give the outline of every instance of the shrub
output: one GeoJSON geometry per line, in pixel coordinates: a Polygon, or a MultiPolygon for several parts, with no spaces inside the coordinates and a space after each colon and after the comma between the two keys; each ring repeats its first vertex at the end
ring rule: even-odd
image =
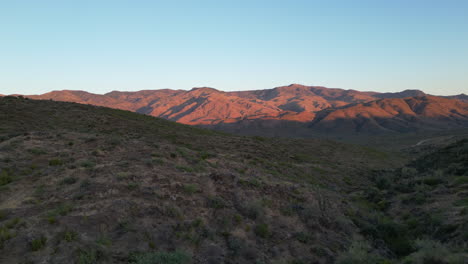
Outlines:
{"type": "Polygon", "coordinates": [[[192,172],[194,171],[193,168],[192,168],[185,166],[180,165],[176,165],[176,168],[181,171],[184,172],[192,172]]]}
{"type": "Polygon", "coordinates": [[[435,186],[443,183],[444,182],[443,179],[435,177],[429,177],[431,178],[427,178],[423,180],[423,183],[430,186],[435,186]]]}
{"type": "Polygon", "coordinates": [[[58,166],[63,165],[64,162],[60,159],[51,159],[53,160],[49,160],[49,166],[58,166]]]}
{"type": "Polygon", "coordinates": [[[32,251],[37,251],[43,249],[45,247],[47,240],[47,238],[43,236],[40,237],[35,239],[30,242],[30,246],[32,251]]]}
{"type": "Polygon", "coordinates": [[[306,244],[312,241],[313,239],[313,238],[310,234],[302,232],[300,232],[295,235],[295,236],[298,241],[302,243],[306,244]]]}
{"type": "Polygon", "coordinates": [[[28,149],[28,153],[29,151],[31,154],[38,155],[44,154],[48,153],[44,150],[40,148],[30,148],[32,149],[28,149]]]}
{"type": "Polygon", "coordinates": [[[105,235],[101,235],[96,241],[96,243],[101,244],[99,245],[109,246],[113,243],[112,242],[110,238],[105,235]]]}
{"type": "Polygon", "coordinates": [[[242,213],[249,218],[253,219],[254,220],[263,216],[264,212],[263,203],[262,205],[261,201],[255,201],[247,203],[245,206],[244,205],[241,209],[242,213]]]}
{"type": "Polygon", "coordinates": [[[3,170],[2,171],[0,174],[0,186],[8,184],[12,182],[13,180],[12,176],[7,172],[9,171],[3,170]]]}
{"type": "Polygon", "coordinates": [[[202,151],[199,154],[199,156],[201,160],[205,160],[216,156],[216,154],[210,152],[202,151]]]}
{"type": "Polygon", "coordinates": [[[2,226],[1,228],[0,226],[0,248],[1,250],[4,246],[5,242],[13,237],[13,236],[10,232],[8,228],[2,226]]]}
{"type": "Polygon", "coordinates": [[[100,259],[103,257],[103,253],[101,251],[93,249],[86,250],[80,249],[78,252],[77,264],[94,264],[98,263],[99,259],[100,259]]]}
{"type": "Polygon", "coordinates": [[[95,166],[96,165],[93,161],[85,160],[80,162],[80,166],[86,168],[91,168],[95,166]]]}
{"type": "Polygon", "coordinates": [[[382,263],[383,259],[378,255],[371,252],[371,248],[369,244],[363,241],[354,240],[347,251],[339,255],[336,261],[337,264],[371,264],[382,263]]]}
{"type": "Polygon", "coordinates": [[[78,236],[78,233],[77,233],[73,231],[67,231],[63,233],[63,239],[68,242],[71,242],[77,240],[78,236]]]}
{"type": "Polygon", "coordinates": [[[68,177],[64,178],[61,182],[61,184],[66,184],[70,185],[75,183],[77,182],[77,178],[73,177],[68,177]]]}
{"type": "Polygon", "coordinates": [[[454,183],[455,185],[459,185],[468,184],[468,177],[466,176],[460,176],[456,178],[455,177],[454,183]]]}
{"type": "Polygon", "coordinates": [[[191,263],[191,257],[187,254],[183,252],[179,251],[173,252],[153,252],[141,253],[133,254],[130,258],[130,263],[139,264],[187,264],[191,263]]]}
{"type": "Polygon", "coordinates": [[[270,236],[270,232],[269,227],[267,224],[263,223],[259,224],[257,224],[254,229],[255,234],[260,237],[262,238],[266,238],[270,236]]]}
{"type": "Polygon", "coordinates": [[[226,203],[222,198],[218,197],[210,197],[208,203],[211,208],[220,209],[226,207],[226,203]]]}
{"type": "Polygon", "coordinates": [[[465,198],[458,200],[453,203],[455,207],[456,206],[459,206],[468,207],[468,198],[465,198]]]}
{"type": "Polygon", "coordinates": [[[439,242],[431,240],[417,240],[415,244],[416,244],[417,251],[408,256],[404,258],[404,263],[418,264],[441,263],[463,263],[463,256],[454,254],[451,251],[439,242]]]}
{"type": "Polygon", "coordinates": [[[183,186],[183,189],[185,193],[192,194],[197,192],[198,190],[198,186],[194,184],[187,184],[183,186]]]}

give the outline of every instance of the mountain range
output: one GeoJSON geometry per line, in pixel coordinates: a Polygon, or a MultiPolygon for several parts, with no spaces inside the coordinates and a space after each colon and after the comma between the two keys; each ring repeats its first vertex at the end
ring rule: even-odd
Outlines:
{"type": "Polygon", "coordinates": [[[468,127],[468,96],[464,94],[453,96],[433,96],[418,90],[405,90],[401,92],[391,93],[365,92],[317,86],[307,86],[295,84],[270,89],[246,91],[226,92],[206,87],[192,89],[188,91],[167,89],[130,92],[113,91],[102,95],[79,91],[66,90],[49,92],[41,95],[31,95],[25,96],[34,99],[47,99],[102,106],[132,111],[186,124],[200,126],[244,134],[250,134],[284,136],[306,136],[319,133],[332,134],[366,134],[425,131],[468,127]]]}

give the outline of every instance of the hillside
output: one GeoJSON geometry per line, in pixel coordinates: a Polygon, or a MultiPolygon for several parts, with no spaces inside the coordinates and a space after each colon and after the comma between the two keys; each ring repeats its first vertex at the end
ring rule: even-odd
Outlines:
{"type": "Polygon", "coordinates": [[[440,262],[430,263],[461,263],[466,219],[463,191],[466,176],[464,145],[457,144],[439,152],[435,148],[399,170],[405,159],[398,154],[324,140],[302,140],[236,136],[183,125],[161,119],[120,110],[63,102],[41,101],[10,97],[0,98],[0,263],[301,263],[398,263],[403,260],[430,258],[440,262]],[[405,227],[424,225],[423,212],[408,222],[400,217],[404,212],[416,210],[413,204],[399,205],[410,194],[419,195],[421,182],[429,187],[436,200],[422,200],[429,210],[438,210],[443,215],[457,216],[445,221],[431,223],[434,228],[451,231],[450,236],[424,229],[407,236],[405,227]],[[426,245],[444,253],[443,258],[431,257],[426,245]],[[409,193],[401,188],[405,178],[415,183],[409,193]],[[432,176],[432,172],[446,167],[450,168],[432,176]],[[429,167],[423,161],[431,162],[429,167]]]}
{"type": "Polygon", "coordinates": [[[177,257],[191,256],[193,263],[246,263],[282,261],[293,261],[329,263],[348,246],[352,237],[358,230],[344,215],[349,204],[338,191],[348,188],[343,179],[362,179],[361,175],[373,168],[380,168],[399,161],[395,159],[384,160],[386,154],[368,149],[326,141],[310,140],[306,141],[240,137],[204,130],[134,113],[106,108],[61,102],[41,101],[5,97],[0,100],[0,161],[1,263],[39,262],[62,263],[72,260],[79,263],[127,263],[137,257],[143,258],[167,253],[177,257]]]}
{"type": "Polygon", "coordinates": [[[468,128],[468,102],[460,99],[463,95],[445,98],[427,95],[420,90],[407,90],[395,93],[364,92],[349,90],[292,84],[292,85],[263,90],[234,92],[225,92],[210,88],[195,88],[189,91],[164,89],[133,92],[113,92],[102,95],[93,94],[81,91],[58,91],[27,97],[34,99],[47,99],[103,106],[146,114],[185,124],[195,125],[242,134],[271,135],[271,129],[275,130],[275,136],[298,137],[312,137],[319,133],[342,135],[349,134],[392,133],[413,132],[431,130],[444,130],[448,128],[468,128]]]}

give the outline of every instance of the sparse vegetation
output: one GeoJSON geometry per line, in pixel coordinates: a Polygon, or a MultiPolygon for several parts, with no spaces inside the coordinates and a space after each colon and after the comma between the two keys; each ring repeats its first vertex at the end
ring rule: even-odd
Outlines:
{"type": "Polygon", "coordinates": [[[16,118],[4,118],[0,124],[0,136],[10,141],[2,143],[0,166],[0,243],[3,259],[9,263],[22,263],[28,260],[58,262],[65,259],[80,263],[160,263],[154,261],[181,261],[207,263],[300,263],[403,263],[407,261],[419,263],[434,251],[447,256],[433,260],[450,263],[464,256],[462,245],[468,238],[468,205],[463,195],[466,182],[466,143],[456,143],[422,153],[399,156],[332,141],[241,137],[185,126],[146,116],[118,110],[66,103],[38,101],[15,101],[15,108],[8,107],[13,99],[0,99],[0,115],[7,112],[16,118]],[[29,248],[25,254],[14,253],[16,248],[29,248]],[[163,251],[178,247],[189,253],[163,251]],[[43,118],[57,109],[62,109],[52,118],[43,118]],[[403,160],[411,158],[403,168],[403,160]]]}

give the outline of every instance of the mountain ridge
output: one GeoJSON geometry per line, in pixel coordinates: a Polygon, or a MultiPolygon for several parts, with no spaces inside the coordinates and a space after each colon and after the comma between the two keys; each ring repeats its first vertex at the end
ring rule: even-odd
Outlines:
{"type": "MultiPolygon", "coordinates": [[[[26,95],[32,99],[48,99],[109,107],[141,113],[191,125],[199,125],[223,130],[227,127],[235,127],[235,124],[250,120],[257,122],[268,120],[278,120],[272,123],[281,126],[291,121],[301,123],[307,128],[315,131],[329,133],[388,133],[450,128],[468,127],[468,102],[463,95],[449,96],[433,96],[418,90],[405,90],[393,93],[364,92],[319,86],[308,86],[296,84],[261,90],[227,92],[208,87],[197,87],[190,90],[176,90],[168,89],[127,92],[113,91],[102,95],[70,90],[56,91],[40,95],[26,95]],[[413,108],[401,100],[409,97],[413,108]]],[[[270,125],[267,129],[275,128],[276,125],[270,125]]],[[[241,133],[250,130],[245,127],[241,133]]],[[[288,131],[283,136],[289,136],[288,131]]]]}

